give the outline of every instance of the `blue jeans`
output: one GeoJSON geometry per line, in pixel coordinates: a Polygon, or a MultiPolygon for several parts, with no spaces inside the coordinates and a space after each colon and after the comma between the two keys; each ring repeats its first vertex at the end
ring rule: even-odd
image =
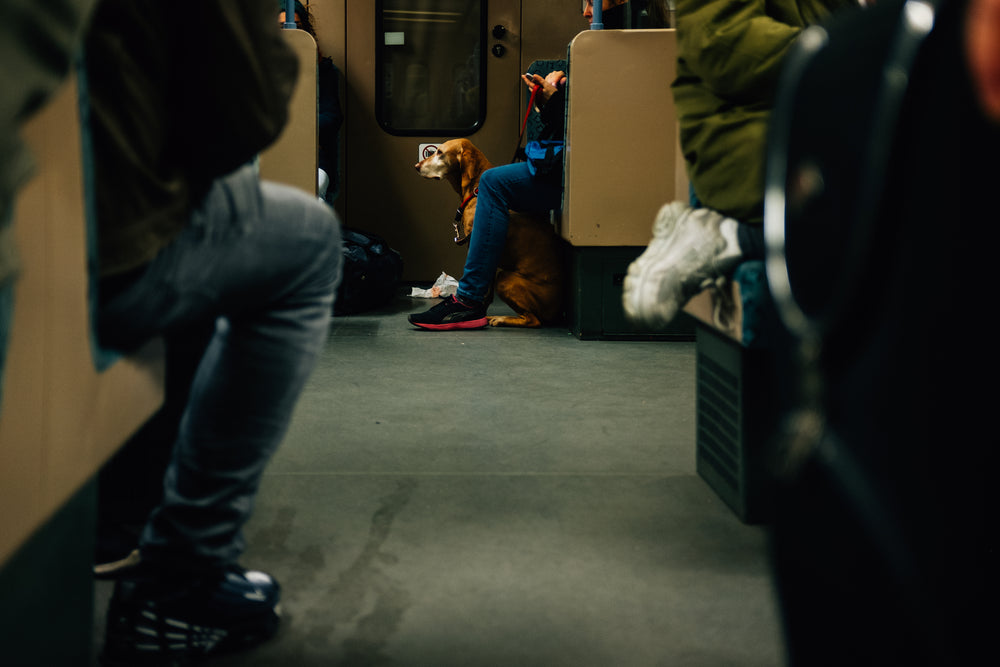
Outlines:
{"type": "Polygon", "coordinates": [[[462,278],[459,282],[457,293],[460,298],[481,302],[485,299],[493,280],[505,246],[510,209],[520,212],[542,212],[561,208],[562,192],[560,174],[548,175],[531,175],[527,161],[490,168],[481,175],[472,232],[462,278]]]}
{"type": "Polygon", "coordinates": [[[195,324],[215,321],[215,331],[195,373],[164,482],[163,502],[152,512],[140,539],[143,560],[184,568],[214,567],[235,562],[243,550],[242,528],[249,516],[264,468],[285,434],[294,406],[326,338],[342,266],[340,226],[330,208],[299,190],[259,181],[253,167],[245,167],[215,182],[185,229],[132,282],[100,304],[98,332],[102,345],[127,350],[158,334],[174,336],[195,324]]]}

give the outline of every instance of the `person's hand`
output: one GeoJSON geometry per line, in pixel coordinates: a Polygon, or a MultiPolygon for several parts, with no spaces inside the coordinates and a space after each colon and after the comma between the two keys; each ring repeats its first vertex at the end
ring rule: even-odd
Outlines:
{"type": "Polygon", "coordinates": [[[552,71],[545,78],[546,83],[550,84],[555,88],[561,88],[567,83],[567,77],[565,71],[552,71]]]}
{"type": "Polygon", "coordinates": [[[567,83],[567,77],[564,71],[555,71],[550,73],[544,78],[537,74],[523,74],[522,79],[529,88],[533,90],[536,84],[539,88],[535,98],[535,105],[538,110],[561,88],[567,83]]]}

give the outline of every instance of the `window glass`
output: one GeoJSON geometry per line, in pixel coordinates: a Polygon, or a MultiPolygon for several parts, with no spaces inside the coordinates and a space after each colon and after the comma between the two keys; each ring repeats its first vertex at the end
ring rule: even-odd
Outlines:
{"type": "Polygon", "coordinates": [[[448,134],[458,136],[471,134],[482,124],[485,113],[485,62],[481,47],[485,30],[485,0],[379,0],[376,4],[376,73],[377,96],[376,113],[380,124],[388,133],[400,135],[448,134]]]}

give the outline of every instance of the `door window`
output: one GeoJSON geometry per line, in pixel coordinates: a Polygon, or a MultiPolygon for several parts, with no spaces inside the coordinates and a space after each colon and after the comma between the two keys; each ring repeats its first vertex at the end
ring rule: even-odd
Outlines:
{"type": "Polygon", "coordinates": [[[485,32],[486,0],[378,0],[376,4],[376,116],[384,131],[397,135],[444,135],[463,136],[473,133],[482,125],[485,114],[485,60],[482,50],[485,32]]]}

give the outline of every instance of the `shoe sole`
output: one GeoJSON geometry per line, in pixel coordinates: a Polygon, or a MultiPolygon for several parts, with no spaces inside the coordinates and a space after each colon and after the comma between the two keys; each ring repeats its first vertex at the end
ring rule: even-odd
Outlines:
{"type": "Polygon", "coordinates": [[[451,330],[479,329],[488,326],[488,318],[485,317],[480,319],[440,324],[435,324],[411,322],[414,326],[429,330],[440,331],[451,330]]]}
{"type": "MultiPolygon", "coordinates": [[[[174,651],[146,650],[135,648],[131,650],[116,649],[106,645],[99,658],[100,667],[178,667],[215,656],[222,656],[245,651],[265,643],[276,635],[280,626],[281,618],[280,601],[272,610],[257,617],[246,619],[241,623],[226,628],[226,637],[208,651],[190,647],[174,651]]],[[[131,636],[125,641],[129,644],[145,641],[154,644],[163,639],[155,637],[151,638],[127,632],[131,636]]],[[[165,625],[180,623],[185,626],[197,625],[171,619],[168,615],[162,622],[165,625]]]]}

